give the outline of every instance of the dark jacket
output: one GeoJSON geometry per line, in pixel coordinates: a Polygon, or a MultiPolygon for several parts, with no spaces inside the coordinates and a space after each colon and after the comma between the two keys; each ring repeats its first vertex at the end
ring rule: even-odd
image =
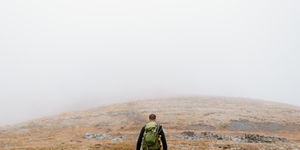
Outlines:
{"type": "MultiPolygon", "coordinates": [[[[145,130],[145,126],[141,129],[137,143],[136,150],[140,150],[143,136],[145,130]]],[[[164,132],[162,129],[161,132],[158,134],[161,135],[161,139],[163,146],[163,150],[167,150],[167,144],[166,139],[164,133],[164,132]]]]}

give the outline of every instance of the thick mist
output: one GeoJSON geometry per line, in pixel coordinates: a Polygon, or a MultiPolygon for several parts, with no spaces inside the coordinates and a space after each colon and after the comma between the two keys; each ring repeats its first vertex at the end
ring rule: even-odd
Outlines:
{"type": "Polygon", "coordinates": [[[193,95],[213,95],[256,98],[300,105],[300,71],[299,67],[300,61],[300,12],[298,0],[282,1],[245,1],[134,1],[72,1],[0,1],[0,124],[1,125],[12,124],[28,120],[69,111],[81,110],[112,103],[151,98],[193,95]]]}

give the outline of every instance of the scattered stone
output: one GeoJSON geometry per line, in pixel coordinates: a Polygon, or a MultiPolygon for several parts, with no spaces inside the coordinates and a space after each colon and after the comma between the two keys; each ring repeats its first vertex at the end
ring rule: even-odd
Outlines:
{"type": "Polygon", "coordinates": [[[82,136],[88,139],[92,139],[93,138],[98,139],[102,139],[106,137],[106,134],[97,134],[99,135],[95,134],[91,133],[92,134],[87,133],[84,135],[82,136]]]}
{"type": "Polygon", "coordinates": [[[183,132],[179,135],[174,135],[175,138],[185,139],[190,140],[200,140],[204,139],[198,136],[197,135],[195,132],[191,132],[189,131],[187,132],[183,132]]]}
{"type": "Polygon", "coordinates": [[[123,139],[127,139],[127,137],[124,133],[123,136],[122,134],[120,138],[123,139]]]}
{"type": "Polygon", "coordinates": [[[41,138],[38,140],[47,140],[45,138],[41,138]]]}
{"type": "Polygon", "coordinates": [[[35,140],[32,138],[28,139],[31,140],[35,140]]]}
{"type": "Polygon", "coordinates": [[[195,136],[195,132],[191,132],[189,131],[187,132],[182,132],[182,135],[189,136],[195,136]]]}
{"type": "Polygon", "coordinates": [[[215,133],[207,132],[202,132],[201,135],[198,136],[195,132],[191,132],[189,131],[187,132],[183,132],[179,135],[174,135],[174,138],[177,138],[191,140],[200,140],[205,139],[220,140],[224,140],[237,142],[256,143],[275,143],[284,142],[288,142],[288,140],[284,138],[280,138],[274,137],[266,136],[255,134],[246,134],[245,136],[227,137],[223,136],[225,135],[220,135],[215,133]]]}
{"type": "Polygon", "coordinates": [[[99,134],[101,135],[96,135],[96,137],[94,138],[98,139],[102,139],[106,137],[106,134],[101,134],[103,135],[99,134]]]}
{"type": "Polygon", "coordinates": [[[120,138],[115,138],[111,140],[114,142],[119,142],[123,140],[120,138]]]}
{"type": "MultiPolygon", "coordinates": [[[[83,135],[84,138],[91,139],[103,139],[107,137],[107,135],[105,134],[97,134],[89,133],[91,134],[87,133],[83,135]]],[[[122,139],[126,139],[128,138],[124,133],[123,135],[119,136],[121,137],[115,138],[110,137],[112,136],[108,137],[108,139],[112,139],[113,142],[118,142],[124,140],[122,139]]]]}
{"type": "Polygon", "coordinates": [[[94,136],[94,134],[85,133],[87,134],[83,135],[85,138],[92,139],[94,136]]]}
{"type": "Polygon", "coordinates": [[[244,141],[250,143],[273,143],[284,142],[288,142],[288,140],[284,138],[280,138],[267,136],[263,136],[256,134],[247,134],[243,137],[245,138],[244,141]]]}

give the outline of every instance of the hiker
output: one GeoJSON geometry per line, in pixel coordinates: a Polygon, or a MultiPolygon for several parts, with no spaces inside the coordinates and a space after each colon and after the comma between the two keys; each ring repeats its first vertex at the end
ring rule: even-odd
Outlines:
{"type": "Polygon", "coordinates": [[[156,115],[152,114],[150,115],[149,116],[149,123],[146,124],[141,130],[137,143],[136,150],[140,150],[141,147],[141,145],[143,150],[160,150],[161,148],[161,143],[160,145],[161,141],[163,145],[163,150],[167,150],[167,146],[166,139],[164,133],[164,131],[161,125],[156,123],[156,115]]]}

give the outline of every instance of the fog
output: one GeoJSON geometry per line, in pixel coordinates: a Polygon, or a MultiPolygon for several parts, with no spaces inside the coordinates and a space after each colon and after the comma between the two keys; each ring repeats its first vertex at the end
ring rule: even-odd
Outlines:
{"type": "Polygon", "coordinates": [[[0,2],[0,111],[0,125],[13,124],[37,118],[69,111],[81,110],[113,103],[135,100],[166,97],[198,95],[208,95],[256,98],[292,104],[300,106],[300,58],[300,8],[300,0],[282,1],[275,0],[269,1],[246,0],[224,1],[86,1],[54,1],[17,1],[9,0],[0,2]]]}

